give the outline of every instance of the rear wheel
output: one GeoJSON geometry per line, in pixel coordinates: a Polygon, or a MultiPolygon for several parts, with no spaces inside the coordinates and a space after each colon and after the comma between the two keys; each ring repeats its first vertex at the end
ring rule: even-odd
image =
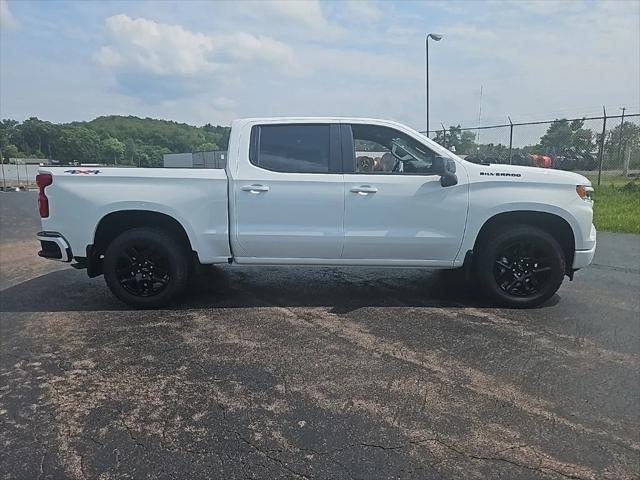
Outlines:
{"type": "Polygon", "coordinates": [[[501,305],[522,308],[534,307],[543,303],[556,293],[562,282],[565,274],[565,255],[559,243],[547,232],[532,226],[515,226],[484,240],[475,253],[475,273],[485,293],[501,305]]]}
{"type": "Polygon", "coordinates": [[[112,241],[106,251],[103,265],[106,283],[114,295],[124,302],[137,308],[156,308],[166,305],[184,291],[187,283],[189,268],[187,253],[175,239],[163,231],[149,228],[137,228],[124,232],[112,241]]]}

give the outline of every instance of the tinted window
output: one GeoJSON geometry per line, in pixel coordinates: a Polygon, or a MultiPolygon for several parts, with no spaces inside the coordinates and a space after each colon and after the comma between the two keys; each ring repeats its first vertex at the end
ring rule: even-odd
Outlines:
{"type": "Polygon", "coordinates": [[[435,153],[426,146],[407,135],[394,129],[386,127],[372,125],[352,124],[354,147],[355,173],[387,174],[432,174],[432,164],[435,153]]]}
{"type": "Polygon", "coordinates": [[[301,173],[329,173],[330,145],[330,125],[307,125],[266,125],[253,128],[252,134],[253,138],[252,143],[253,147],[250,157],[251,163],[262,168],[278,172],[301,173]]]}

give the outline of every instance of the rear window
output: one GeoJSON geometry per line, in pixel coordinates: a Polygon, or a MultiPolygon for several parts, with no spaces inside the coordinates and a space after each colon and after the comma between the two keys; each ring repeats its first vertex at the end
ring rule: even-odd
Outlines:
{"type": "Polygon", "coordinates": [[[330,124],[304,124],[302,125],[266,125],[253,127],[252,132],[250,159],[251,163],[257,166],[271,171],[291,173],[329,173],[330,145],[330,124]]]}

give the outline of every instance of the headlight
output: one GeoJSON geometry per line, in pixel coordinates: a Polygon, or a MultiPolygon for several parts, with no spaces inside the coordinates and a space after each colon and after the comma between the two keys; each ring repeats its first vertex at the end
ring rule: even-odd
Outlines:
{"type": "Polygon", "coordinates": [[[581,185],[577,185],[576,187],[576,191],[579,197],[584,200],[587,201],[593,201],[593,194],[594,190],[591,186],[581,185]]]}

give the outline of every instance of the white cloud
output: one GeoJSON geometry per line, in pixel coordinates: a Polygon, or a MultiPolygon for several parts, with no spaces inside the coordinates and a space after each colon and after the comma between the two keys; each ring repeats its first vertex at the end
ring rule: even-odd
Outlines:
{"type": "Polygon", "coordinates": [[[106,29],[111,44],[101,47],[94,57],[102,66],[116,68],[130,68],[158,75],[186,77],[215,72],[234,64],[256,62],[277,63],[291,69],[295,68],[295,59],[292,49],[285,44],[269,37],[241,32],[213,35],[193,32],[179,25],[169,25],[142,18],[135,19],[123,14],[110,17],[106,20],[106,29]]]}
{"type": "Polygon", "coordinates": [[[464,24],[459,24],[457,25],[452,25],[445,28],[447,39],[452,38],[459,37],[458,40],[462,40],[466,42],[473,42],[479,40],[494,40],[498,38],[495,30],[487,28],[480,28],[472,25],[464,24]]]}
{"type": "Polygon", "coordinates": [[[13,15],[9,8],[7,0],[0,0],[0,28],[3,29],[10,30],[19,28],[20,25],[18,21],[13,15]]]}
{"type": "Polygon", "coordinates": [[[370,1],[351,0],[346,2],[342,2],[341,6],[345,9],[345,13],[354,21],[364,23],[375,23],[381,20],[384,14],[377,4],[370,1]]]}
{"type": "Polygon", "coordinates": [[[236,106],[237,102],[232,99],[222,96],[216,96],[211,101],[211,105],[217,110],[222,110],[227,111],[232,109],[236,106]]]}
{"type": "Polygon", "coordinates": [[[309,28],[318,32],[338,34],[342,29],[328,21],[323,12],[319,0],[294,1],[288,0],[270,0],[250,4],[253,9],[257,11],[261,10],[279,17],[288,19],[294,22],[286,25],[290,27],[297,27],[309,28]]]}
{"type": "Polygon", "coordinates": [[[545,15],[563,14],[574,11],[578,11],[586,6],[584,2],[575,0],[574,1],[560,0],[533,0],[531,1],[521,1],[516,3],[516,6],[526,11],[534,14],[545,15]]]}
{"type": "Polygon", "coordinates": [[[98,62],[104,66],[109,67],[115,67],[124,64],[124,58],[112,47],[108,46],[104,46],[96,53],[95,58],[98,62]]]}

